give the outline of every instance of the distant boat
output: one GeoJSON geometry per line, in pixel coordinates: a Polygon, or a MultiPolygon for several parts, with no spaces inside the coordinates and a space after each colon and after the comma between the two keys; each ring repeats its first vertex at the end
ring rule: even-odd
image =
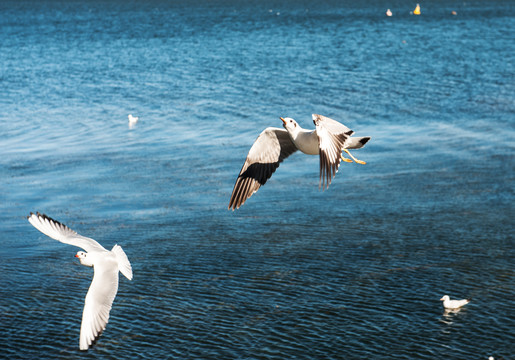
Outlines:
{"type": "Polygon", "coordinates": [[[420,9],[420,5],[418,4],[417,3],[415,10],[413,12],[414,15],[420,15],[421,13],[420,9]]]}
{"type": "Polygon", "coordinates": [[[391,17],[392,15],[392,13],[390,9],[387,9],[386,14],[386,16],[391,17]]]}

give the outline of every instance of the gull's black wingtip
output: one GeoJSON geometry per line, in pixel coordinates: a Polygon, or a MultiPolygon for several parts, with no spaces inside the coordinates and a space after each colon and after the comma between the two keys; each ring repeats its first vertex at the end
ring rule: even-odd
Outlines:
{"type": "Polygon", "coordinates": [[[362,137],[359,141],[362,145],[363,146],[372,138],[369,136],[365,136],[367,137],[362,137]]]}
{"type": "Polygon", "coordinates": [[[41,213],[38,211],[34,214],[32,211],[30,214],[27,218],[28,219],[34,215],[41,221],[46,221],[51,222],[62,226],[66,226],[65,225],[58,221],[50,217],[45,214],[41,213]]]}

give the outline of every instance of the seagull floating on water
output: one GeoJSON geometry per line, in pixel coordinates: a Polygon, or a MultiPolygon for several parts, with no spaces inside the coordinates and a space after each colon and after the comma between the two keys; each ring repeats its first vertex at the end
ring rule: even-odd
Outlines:
{"type": "Polygon", "coordinates": [[[328,188],[340,165],[340,160],[348,162],[354,161],[360,164],[365,164],[365,162],[357,159],[351,155],[348,149],[358,149],[362,147],[369,141],[371,137],[351,137],[355,132],[338,122],[322,115],[313,114],[312,117],[316,130],[308,130],[301,128],[293,118],[281,118],[284,129],[272,127],[266,128],[258,137],[250,149],[244,164],[235,183],[228,208],[233,210],[237,209],[261,187],[272,175],[283,160],[298,150],[309,155],[319,155],[320,161],[320,175],[319,188],[324,189],[328,188]],[[353,159],[348,159],[342,156],[343,150],[353,159]]]}
{"type": "Polygon", "coordinates": [[[129,122],[129,126],[131,127],[135,125],[138,121],[139,119],[139,117],[135,117],[131,115],[133,114],[129,114],[128,116],[129,122]]]}
{"type": "Polygon", "coordinates": [[[386,12],[386,16],[391,17],[393,15],[391,10],[389,9],[387,9],[386,12]]]}
{"type": "Polygon", "coordinates": [[[111,308],[118,289],[118,271],[131,281],[133,276],[131,265],[125,253],[119,245],[115,245],[111,251],[107,250],[94,240],[80,235],[63,224],[39,212],[35,214],[31,213],[28,220],[33,226],[46,235],[61,242],[79,247],[87,252],[80,251],[75,255],[82,265],[94,267],[93,279],[85,299],[80,335],[80,350],[87,350],[98,338],[105,329],[111,308]]]}
{"type": "Polygon", "coordinates": [[[470,302],[470,299],[456,300],[450,300],[450,298],[448,295],[444,295],[439,301],[443,301],[443,305],[445,309],[457,309],[462,307],[470,302]]]}

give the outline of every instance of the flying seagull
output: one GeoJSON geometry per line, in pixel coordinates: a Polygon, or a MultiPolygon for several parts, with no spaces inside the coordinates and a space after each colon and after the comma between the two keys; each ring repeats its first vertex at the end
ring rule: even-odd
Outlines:
{"type": "Polygon", "coordinates": [[[340,159],[349,162],[353,161],[342,156],[342,151],[346,152],[354,161],[361,164],[366,164],[351,155],[348,149],[358,149],[362,147],[369,141],[371,137],[351,137],[355,132],[338,122],[322,115],[313,114],[312,118],[316,127],[315,131],[301,128],[293,118],[281,118],[284,129],[272,127],[266,128],[258,137],[250,149],[244,164],[235,183],[228,208],[233,210],[237,209],[263,185],[273,174],[281,162],[297,150],[309,155],[319,155],[320,161],[320,173],[319,188],[324,189],[328,188],[340,165],[340,159]]]}
{"type": "Polygon", "coordinates": [[[445,309],[450,309],[448,310],[457,309],[467,304],[471,301],[470,299],[456,300],[450,300],[450,298],[448,295],[444,295],[439,301],[443,301],[443,305],[445,309]]]}
{"type": "Polygon", "coordinates": [[[131,281],[133,276],[131,265],[125,253],[119,245],[115,245],[111,251],[107,250],[94,240],[80,235],[63,224],[39,212],[35,214],[31,213],[28,220],[33,226],[46,235],[61,242],[79,247],[86,251],[80,251],[75,255],[82,265],[94,267],[93,279],[85,299],[80,335],[80,350],[87,350],[98,338],[105,329],[111,308],[118,289],[118,271],[131,281]]]}

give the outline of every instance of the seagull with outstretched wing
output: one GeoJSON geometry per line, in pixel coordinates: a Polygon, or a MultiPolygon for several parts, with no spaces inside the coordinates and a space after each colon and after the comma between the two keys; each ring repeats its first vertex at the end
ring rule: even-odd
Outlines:
{"type": "Polygon", "coordinates": [[[349,162],[354,161],[361,164],[366,164],[351,155],[348,149],[358,149],[362,147],[369,141],[371,137],[350,137],[355,133],[339,122],[321,115],[313,114],[312,118],[316,128],[312,130],[303,129],[293,118],[281,118],[284,129],[272,127],[266,128],[258,137],[251,148],[234,186],[228,208],[233,210],[237,209],[263,185],[273,174],[281,162],[297,150],[309,155],[319,155],[320,161],[320,179],[319,186],[323,189],[328,188],[340,165],[340,159],[349,162]],[[343,150],[353,159],[348,159],[342,156],[343,150]]]}
{"type": "Polygon", "coordinates": [[[115,245],[111,251],[107,250],[95,240],[80,235],[63,224],[43,214],[37,213],[31,213],[28,220],[33,226],[46,235],[61,242],[81,248],[86,251],[80,251],[75,255],[82,265],[94,267],[93,279],[85,299],[80,335],[80,350],[87,350],[98,338],[105,329],[111,308],[118,289],[118,272],[120,272],[131,281],[133,276],[131,265],[124,251],[119,245],[115,245]]]}

